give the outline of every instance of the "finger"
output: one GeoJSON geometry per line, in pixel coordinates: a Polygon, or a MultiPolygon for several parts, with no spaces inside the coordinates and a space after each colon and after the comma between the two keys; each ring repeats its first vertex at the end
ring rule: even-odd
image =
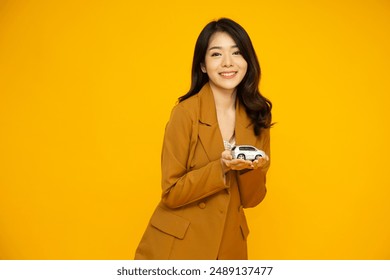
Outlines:
{"type": "Polygon", "coordinates": [[[228,167],[231,167],[231,162],[228,160],[222,158],[223,163],[228,167]]]}
{"type": "Polygon", "coordinates": [[[232,159],[231,151],[227,150],[226,150],[222,152],[221,157],[225,159],[230,160],[232,159]]]}
{"type": "Polygon", "coordinates": [[[253,167],[253,166],[251,161],[247,161],[243,160],[239,162],[235,161],[231,161],[230,164],[231,162],[231,169],[236,170],[248,169],[252,169],[253,167]]]}
{"type": "Polygon", "coordinates": [[[231,162],[233,165],[244,164],[242,163],[246,163],[249,162],[243,159],[232,159],[231,162]]]}
{"type": "Polygon", "coordinates": [[[259,161],[258,166],[260,167],[264,166],[267,160],[265,158],[261,158],[259,161]]]}
{"type": "Polygon", "coordinates": [[[252,167],[253,169],[257,169],[259,165],[258,166],[259,162],[260,161],[256,160],[252,162],[252,167]]]}

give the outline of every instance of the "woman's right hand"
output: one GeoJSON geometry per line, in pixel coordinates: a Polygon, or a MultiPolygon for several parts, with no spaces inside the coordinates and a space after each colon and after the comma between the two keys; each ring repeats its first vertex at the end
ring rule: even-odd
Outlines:
{"type": "Polygon", "coordinates": [[[235,170],[252,169],[254,168],[253,163],[252,161],[241,159],[233,159],[231,153],[231,151],[227,150],[226,150],[222,152],[221,157],[221,162],[224,174],[225,173],[226,173],[230,170],[235,170]]]}

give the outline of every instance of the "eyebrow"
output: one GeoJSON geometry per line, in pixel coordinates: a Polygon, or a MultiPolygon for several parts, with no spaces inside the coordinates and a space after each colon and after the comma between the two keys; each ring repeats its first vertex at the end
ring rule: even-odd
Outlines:
{"type": "MultiPolygon", "coordinates": [[[[220,46],[214,46],[208,49],[208,51],[210,51],[214,49],[218,49],[218,50],[223,48],[220,46]]],[[[232,45],[231,48],[238,48],[238,46],[236,45],[232,45]]]]}

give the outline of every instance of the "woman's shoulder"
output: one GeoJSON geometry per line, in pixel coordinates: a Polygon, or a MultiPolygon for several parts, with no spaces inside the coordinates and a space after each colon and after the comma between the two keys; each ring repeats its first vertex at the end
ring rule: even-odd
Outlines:
{"type": "Polygon", "coordinates": [[[186,114],[191,116],[195,116],[199,109],[199,100],[198,94],[196,94],[178,103],[173,107],[172,112],[176,112],[182,114],[186,114]]]}
{"type": "Polygon", "coordinates": [[[186,99],[185,100],[178,103],[177,106],[179,106],[179,105],[185,108],[191,109],[197,106],[199,97],[199,93],[197,93],[186,99]]]}
{"type": "Polygon", "coordinates": [[[210,103],[210,95],[213,101],[213,99],[211,89],[209,83],[205,83],[202,87],[198,92],[182,101],[178,103],[175,107],[178,107],[191,112],[195,112],[198,113],[202,104],[207,103],[205,104],[210,103]]]}

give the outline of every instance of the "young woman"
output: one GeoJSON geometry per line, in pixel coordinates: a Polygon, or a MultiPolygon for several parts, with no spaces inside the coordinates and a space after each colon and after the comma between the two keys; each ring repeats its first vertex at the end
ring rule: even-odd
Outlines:
{"type": "Polygon", "coordinates": [[[170,119],[166,127],[162,152],[162,199],[152,216],[135,254],[135,259],[247,259],[247,237],[249,232],[243,208],[254,207],[262,201],[266,193],[266,175],[269,165],[269,157],[265,156],[254,161],[232,158],[231,148],[236,145],[252,145],[269,155],[270,140],[269,131],[271,124],[271,102],[262,96],[258,90],[260,78],[260,67],[249,36],[241,26],[230,19],[223,18],[206,25],[200,34],[196,43],[192,69],[192,84],[189,92],[179,98],[179,103],[173,108],[170,119]]]}

